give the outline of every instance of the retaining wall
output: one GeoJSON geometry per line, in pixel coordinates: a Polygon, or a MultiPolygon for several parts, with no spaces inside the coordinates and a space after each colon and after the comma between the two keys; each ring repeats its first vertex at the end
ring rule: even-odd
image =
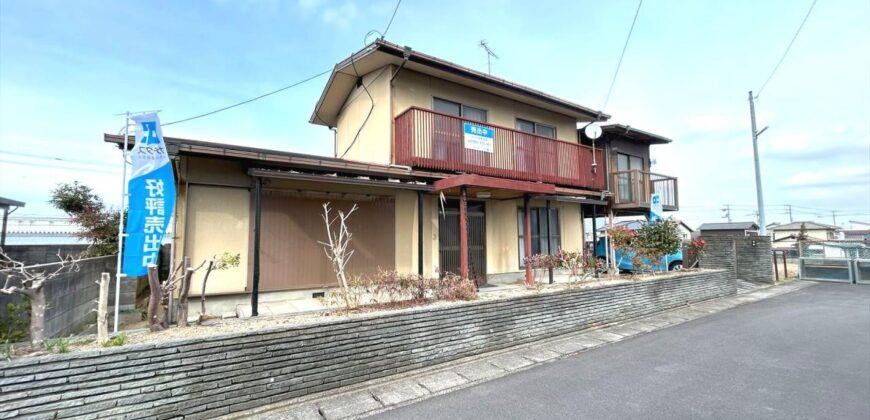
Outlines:
{"type": "Polygon", "coordinates": [[[159,417],[209,418],[278,401],[344,386],[591,327],[595,327],[737,292],[733,272],[717,270],[688,273],[664,279],[623,283],[592,289],[535,294],[511,299],[472,302],[442,307],[409,309],[381,315],[365,315],[350,319],[153,344],[148,344],[0,362],[0,417],[35,415],[60,418],[82,415],[97,417],[159,417]]]}

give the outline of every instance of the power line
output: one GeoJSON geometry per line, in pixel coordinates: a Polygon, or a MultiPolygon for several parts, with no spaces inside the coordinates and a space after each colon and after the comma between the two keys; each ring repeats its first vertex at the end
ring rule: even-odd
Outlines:
{"type": "Polygon", "coordinates": [[[633,30],[643,2],[643,0],[639,0],[639,3],[635,14],[631,24],[630,29],[628,34],[624,45],[613,77],[605,100],[601,110],[603,112],[609,102],[610,97],[622,63],[628,45],[633,32],[633,30]]]}
{"type": "Polygon", "coordinates": [[[382,38],[386,36],[392,24],[400,5],[401,5],[402,0],[398,0],[391,17],[382,35],[382,38]]]}
{"type": "Polygon", "coordinates": [[[758,91],[756,97],[760,96],[761,93],[772,78],[786,57],[798,36],[811,13],[817,1],[818,0],[813,0],[811,5],[805,16],[787,47],[782,56],[767,79],[758,91]]]}
{"type": "MultiPolygon", "coordinates": [[[[0,154],[6,154],[14,156],[24,157],[36,159],[47,160],[65,163],[96,166],[113,167],[115,166],[105,162],[89,161],[65,158],[53,156],[24,153],[0,150],[0,154]]],[[[26,164],[26,162],[22,162],[22,164],[26,164]]]]}
{"type": "Polygon", "coordinates": [[[162,126],[166,126],[189,121],[205,117],[243,105],[250,103],[255,101],[281,92],[300,85],[318,78],[332,71],[332,69],[327,69],[327,70],[302,80],[256,97],[205,113],[190,117],[162,124],[162,126]]]}

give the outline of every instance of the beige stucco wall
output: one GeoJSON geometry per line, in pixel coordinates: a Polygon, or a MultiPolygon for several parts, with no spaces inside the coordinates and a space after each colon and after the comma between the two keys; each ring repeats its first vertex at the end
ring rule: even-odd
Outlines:
{"type": "Polygon", "coordinates": [[[335,151],[336,157],[354,160],[384,164],[391,164],[391,133],[392,121],[390,110],[390,78],[392,74],[392,66],[386,66],[363,76],[363,83],[367,88],[372,100],[361,86],[354,89],[348,97],[347,101],[338,115],[335,151]],[[366,117],[371,109],[371,115],[366,122],[366,117]],[[354,143],[358,131],[360,135],[354,143]]]}
{"type": "MultiPolygon", "coordinates": [[[[487,244],[487,268],[489,274],[513,272],[519,271],[519,236],[517,218],[518,212],[522,205],[522,200],[507,200],[503,201],[489,200],[486,204],[487,244]]],[[[581,210],[579,204],[556,202],[551,202],[551,206],[559,209],[561,242],[563,250],[582,250],[583,230],[581,219],[581,210]]],[[[545,207],[546,203],[542,200],[532,200],[531,207],[545,207]]]]}
{"type": "Polygon", "coordinates": [[[445,80],[406,69],[402,69],[395,78],[392,90],[393,118],[413,105],[425,109],[432,109],[435,97],[487,110],[489,123],[515,129],[517,118],[524,119],[556,127],[557,139],[577,143],[576,118],[541,109],[512,100],[456,84],[445,80]]]}
{"type": "Polygon", "coordinates": [[[503,201],[490,200],[486,202],[486,234],[487,270],[489,274],[519,271],[518,231],[517,220],[518,208],[522,206],[522,200],[507,200],[503,201]]]}
{"type": "MultiPolygon", "coordinates": [[[[213,272],[210,276],[206,293],[244,293],[247,282],[251,192],[247,188],[202,186],[194,185],[189,187],[187,202],[190,210],[184,235],[187,242],[184,250],[195,267],[205,260],[225,252],[242,255],[239,267],[213,272]]],[[[202,271],[194,276],[191,283],[191,295],[201,294],[202,271]]]]}
{"type": "Polygon", "coordinates": [[[417,272],[417,251],[418,247],[416,223],[417,223],[417,206],[416,193],[412,191],[397,191],[395,202],[395,221],[396,225],[395,234],[396,271],[403,273],[413,273],[417,272]]]}

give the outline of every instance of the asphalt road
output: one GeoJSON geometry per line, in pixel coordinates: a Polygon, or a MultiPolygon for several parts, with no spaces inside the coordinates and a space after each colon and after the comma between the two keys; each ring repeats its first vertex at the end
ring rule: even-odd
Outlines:
{"type": "Polygon", "coordinates": [[[624,419],[630,418],[683,419],[711,418],[750,419],[870,419],[870,286],[825,283],[762,301],[742,306],[680,325],[636,337],[538,367],[380,414],[375,419],[624,419]]]}

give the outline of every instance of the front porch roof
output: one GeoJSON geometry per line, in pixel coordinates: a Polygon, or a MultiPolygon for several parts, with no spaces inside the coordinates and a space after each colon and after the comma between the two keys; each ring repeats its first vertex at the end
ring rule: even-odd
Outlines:
{"type": "Polygon", "coordinates": [[[458,195],[461,188],[466,186],[468,194],[472,197],[482,198],[509,199],[521,197],[527,194],[556,194],[556,185],[550,184],[522,181],[468,174],[462,174],[434,181],[434,192],[442,192],[448,195],[458,195]]]}

